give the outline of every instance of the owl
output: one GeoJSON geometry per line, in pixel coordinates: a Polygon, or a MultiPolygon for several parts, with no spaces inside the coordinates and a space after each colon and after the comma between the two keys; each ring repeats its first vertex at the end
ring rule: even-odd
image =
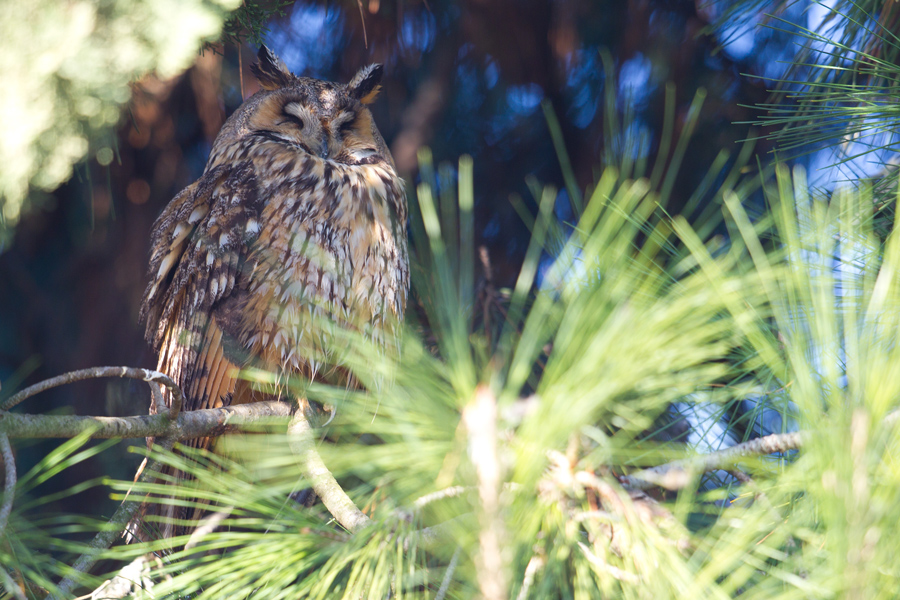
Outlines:
{"type": "MultiPolygon", "coordinates": [[[[225,122],[215,141],[202,176],[170,201],[152,228],[148,285],[140,308],[148,340],[158,353],[158,370],[169,375],[183,390],[188,411],[271,399],[237,376],[244,366],[262,367],[281,377],[327,378],[330,337],[335,327],[351,328],[384,342],[394,336],[404,313],[409,284],[406,229],[407,209],[403,183],[368,108],[379,92],[383,68],[377,64],[362,68],[347,85],[297,76],[263,45],[252,70],[262,87],[225,122]]],[[[144,513],[185,519],[173,506],[146,505],[144,513]]],[[[184,528],[162,521],[157,534],[167,538],[184,532],[184,528]]],[[[191,440],[194,447],[209,447],[209,439],[191,440]]]]}

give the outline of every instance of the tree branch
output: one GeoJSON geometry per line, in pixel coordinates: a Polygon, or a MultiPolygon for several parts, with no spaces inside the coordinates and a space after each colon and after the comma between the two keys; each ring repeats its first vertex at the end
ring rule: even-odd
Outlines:
{"type": "Polygon", "coordinates": [[[15,600],[28,600],[21,589],[9,575],[5,569],[0,569],[0,578],[5,589],[17,599],[15,600]]]}
{"type": "Polygon", "coordinates": [[[477,528],[478,524],[473,513],[463,513],[441,523],[412,531],[403,542],[404,551],[408,550],[414,542],[420,547],[427,549],[432,549],[440,547],[445,547],[449,544],[458,544],[458,535],[454,535],[454,532],[465,531],[471,531],[477,528]]]}
{"type": "Polygon", "coordinates": [[[168,437],[176,441],[198,437],[217,436],[244,429],[268,417],[285,418],[290,416],[290,405],[279,401],[267,401],[234,406],[183,412],[174,420],[170,420],[168,411],[153,415],[122,417],[39,415],[0,412],[0,432],[15,438],[71,438],[88,431],[94,439],[119,438],[168,437]]]}
{"type": "Polygon", "coordinates": [[[527,600],[528,594],[537,573],[542,569],[546,562],[546,559],[541,555],[536,553],[532,556],[527,565],[525,571],[522,585],[518,594],[515,600],[527,600]]]}
{"type": "Polygon", "coordinates": [[[480,548],[477,565],[478,578],[482,594],[487,600],[497,600],[508,597],[505,564],[502,552],[504,531],[501,515],[500,496],[502,473],[498,452],[497,429],[497,401],[490,389],[481,385],[476,390],[474,399],[464,408],[462,417],[469,436],[468,448],[471,459],[475,466],[479,483],[478,487],[481,504],[480,518],[481,524],[479,536],[480,548]]]}
{"type": "Polygon", "coordinates": [[[802,446],[805,434],[801,431],[792,433],[774,434],[749,441],[726,449],[701,456],[678,460],[621,477],[620,481],[628,489],[648,489],[657,485],[673,491],[686,486],[694,473],[707,472],[728,467],[743,457],[754,455],[764,455],[798,449],[802,446]]]}
{"type": "Polygon", "coordinates": [[[23,390],[12,396],[0,405],[0,410],[8,410],[26,399],[39,393],[55,387],[83,380],[107,377],[118,377],[142,380],[150,384],[158,384],[167,387],[172,395],[172,404],[169,413],[171,419],[177,418],[184,403],[184,397],[180,388],[166,375],[160,372],[147,369],[119,366],[114,367],[94,367],[70,372],[42,381],[23,390]]]}
{"type": "MultiPolygon", "coordinates": [[[[182,412],[183,394],[170,378],[160,372],[126,367],[97,367],[68,373],[46,380],[28,388],[9,398],[0,408],[0,453],[3,457],[6,475],[6,485],[0,509],[0,538],[11,508],[16,477],[8,437],[25,438],[70,438],[88,432],[91,438],[131,438],[154,437],[161,448],[170,450],[175,441],[200,437],[214,437],[259,424],[261,419],[291,417],[291,406],[281,401],[258,402],[242,405],[182,412]],[[172,391],[172,409],[153,415],[123,417],[38,415],[11,413],[5,411],[37,393],[57,386],[85,379],[113,376],[140,379],[151,384],[151,390],[159,405],[159,390],[153,384],[164,385],[172,391]]],[[[328,510],[342,526],[355,533],[372,523],[371,519],[359,510],[337,482],[317,453],[311,427],[301,410],[295,414],[287,430],[296,437],[290,446],[300,457],[304,473],[328,510]]],[[[96,562],[100,554],[119,538],[141,506],[141,501],[126,498],[106,526],[90,543],[87,551],[72,565],[72,570],[49,596],[48,600],[67,597],[78,583],[79,574],[88,572],[96,562]]],[[[154,461],[140,472],[138,482],[149,482],[156,478],[160,463],[154,461]]],[[[437,526],[419,531],[423,542],[428,543],[441,535],[437,526]]],[[[460,493],[461,488],[434,494],[429,500],[460,493]]],[[[0,583],[7,584],[8,576],[0,583]]]]}
{"type": "Polygon", "coordinates": [[[351,532],[356,533],[372,523],[372,520],[358,509],[355,504],[346,494],[325,465],[315,448],[315,442],[311,427],[301,408],[295,414],[288,428],[288,433],[295,437],[290,446],[299,457],[304,474],[310,481],[313,488],[329,511],[341,525],[351,532]]]}
{"type": "MultiPolygon", "coordinates": [[[[6,434],[0,433],[0,456],[2,456],[5,475],[5,481],[0,509],[0,540],[3,539],[15,496],[15,488],[17,481],[16,468],[11,445],[6,434]]],[[[4,568],[0,565],[1,586],[18,600],[25,600],[25,595],[12,579],[4,568]]]]}
{"type": "Polygon", "coordinates": [[[435,597],[435,600],[443,600],[446,596],[453,578],[454,573],[458,562],[461,551],[461,547],[457,547],[446,570],[440,587],[435,597]]]}
{"type": "MultiPolygon", "coordinates": [[[[134,597],[135,588],[145,592],[147,597],[152,597],[150,595],[154,584],[149,576],[150,564],[154,558],[158,560],[154,554],[143,554],[134,559],[131,563],[120,569],[115,576],[105,581],[91,593],[90,600],[113,600],[134,597]]],[[[78,598],[86,598],[85,595],[78,598]]]]}
{"type": "Polygon", "coordinates": [[[415,500],[413,504],[413,508],[418,511],[433,502],[447,498],[452,498],[461,495],[470,489],[472,489],[464,486],[453,486],[448,488],[427,494],[415,500]]]}
{"type": "MultiPolygon", "coordinates": [[[[303,473],[327,509],[336,520],[351,533],[355,533],[372,524],[373,520],[361,511],[347,495],[326,466],[317,451],[312,429],[302,410],[297,410],[287,432],[295,437],[290,446],[300,459],[303,473]]],[[[467,515],[462,515],[438,525],[417,530],[413,534],[424,547],[432,547],[442,543],[447,543],[452,537],[449,533],[449,527],[456,524],[457,520],[463,519],[467,515]]],[[[424,496],[415,502],[415,509],[419,510],[429,502],[444,497],[451,497],[463,492],[467,489],[459,486],[424,496]]],[[[403,545],[407,547],[409,539],[403,545]]]]}
{"type": "Polygon", "coordinates": [[[0,432],[0,456],[2,456],[5,475],[5,479],[4,490],[0,507],[0,539],[2,539],[9,519],[15,494],[15,488],[17,481],[16,468],[12,449],[7,435],[0,432]]]}
{"type": "MultiPolygon", "coordinates": [[[[70,438],[88,431],[92,438],[131,438],[154,437],[163,448],[170,449],[175,441],[200,437],[213,437],[259,425],[261,418],[291,418],[291,406],[279,400],[181,413],[183,394],[170,378],[156,371],[123,367],[98,367],[68,373],[34,385],[9,398],[1,407],[9,408],[38,393],[56,386],[94,377],[125,377],[147,381],[158,401],[159,385],[166,386],[172,393],[172,408],[155,415],[119,417],[39,415],[9,413],[0,409],[0,452],[5,466],[6,482],[0,508],[0,538],[5,530],[12,503],[16,477],[9,437],[70,438]]],[[[502,597],[506,586],[501,549],[502,524],[499,518],[501,470],[497,453],[496,425],[497,413],[496,400],[487,388],[478,388],[474,401],[462,412],[469,438],[469,449],[478,474],[482,524],[479,578],[485,597],[502,597]]],[[[695,473],[727,468],[744,456],[775,453],[800,448],[806,434],[796,433],[771,435],[707,455],[675,461],[623,477],[621,481],[626,488],[643,489],[655,486],[677,489],[684,487],[695,473]]],[[[372,524],[372,520],[359,510],[330,472],[318,454],[312,428],[302,411],[296,411],[288,427],[288,433],[292,434],[291,448],[298,455],[304,473],[328,510],[343,527],[353,534],[372,524]]],[[[103,530],[91,542],[88,549],[78,560],[50,598],[66,597],[76,585],[79,574],[87,572],[97,560],[101,552],[115,541],[139,509],[140,501],[126,499],[103,530]]],[[[466,489],[458,486],[424,496],[415,503],[416,510],[435,500],[458,495],[466,489]]],[[[416,535],[426,546],[447,535],[442,526],[417,531],[416,535]]],[[[140,474],[139,481],[152,481],[160,467],[155,461],[140,474]]]]}

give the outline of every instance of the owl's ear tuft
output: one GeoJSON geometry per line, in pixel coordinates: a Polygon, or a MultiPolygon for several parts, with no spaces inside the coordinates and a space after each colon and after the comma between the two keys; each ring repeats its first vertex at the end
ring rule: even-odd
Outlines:
{"type": "Polygon", "coordinates": [[[258,62],[251,66],[251,70],[258,80],[262,88],[266,90],[272,90],[289,85],[293,81],[294,77],[282,60],[273,53],[263,44],[258,51],[258,62]]]}
{"type": "Polygon", "coordinates": [[[380,83],[383,73],[383,65],[377,63],[362,68],[353,78],[348,85],[348,91],[350,95],[358,100],[363,104],[368,104],[373,103],[381,89],[380,83]]]}

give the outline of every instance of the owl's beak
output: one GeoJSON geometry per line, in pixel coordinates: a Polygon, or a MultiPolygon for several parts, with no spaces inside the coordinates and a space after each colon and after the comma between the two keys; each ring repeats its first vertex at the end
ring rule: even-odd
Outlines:
{"type": "Polygon", "coordinates": [[[320,143],[319,152],[319,156],[323,158],[329,158],[329,145],[327,140],[323,139],[320,143]]]}

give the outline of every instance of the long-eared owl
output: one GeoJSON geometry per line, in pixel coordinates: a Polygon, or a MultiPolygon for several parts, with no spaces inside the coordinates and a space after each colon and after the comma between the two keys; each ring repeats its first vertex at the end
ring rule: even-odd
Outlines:
{"type": "MultiPolygon", "coordinates": [[[[389,151],[367,107],[379,93],[382,67],[378,64],[362,68],[347,85],[296,76],[263,45],[252,69],[262,87],[225,122],[214,143],[202,177],[172,199],[153,226],[149,279],[141,310],[148,340],[159,353],[158,369],[172,377],[185,393],[187,411],[253,401],[264,398],[236,375],[242,367],[252,364],[288,376],[320,377],[329,324],[362,330],[378,340],[392,337],[405,309],[409,282],[406,230],[407,209],[404,190],[389,151]]],[[[163,523],[160,534],[167,538],[183,530],[163,523]]],[[[208,440],[194,440],[193,446],[207,446],[208,440]]]]}

